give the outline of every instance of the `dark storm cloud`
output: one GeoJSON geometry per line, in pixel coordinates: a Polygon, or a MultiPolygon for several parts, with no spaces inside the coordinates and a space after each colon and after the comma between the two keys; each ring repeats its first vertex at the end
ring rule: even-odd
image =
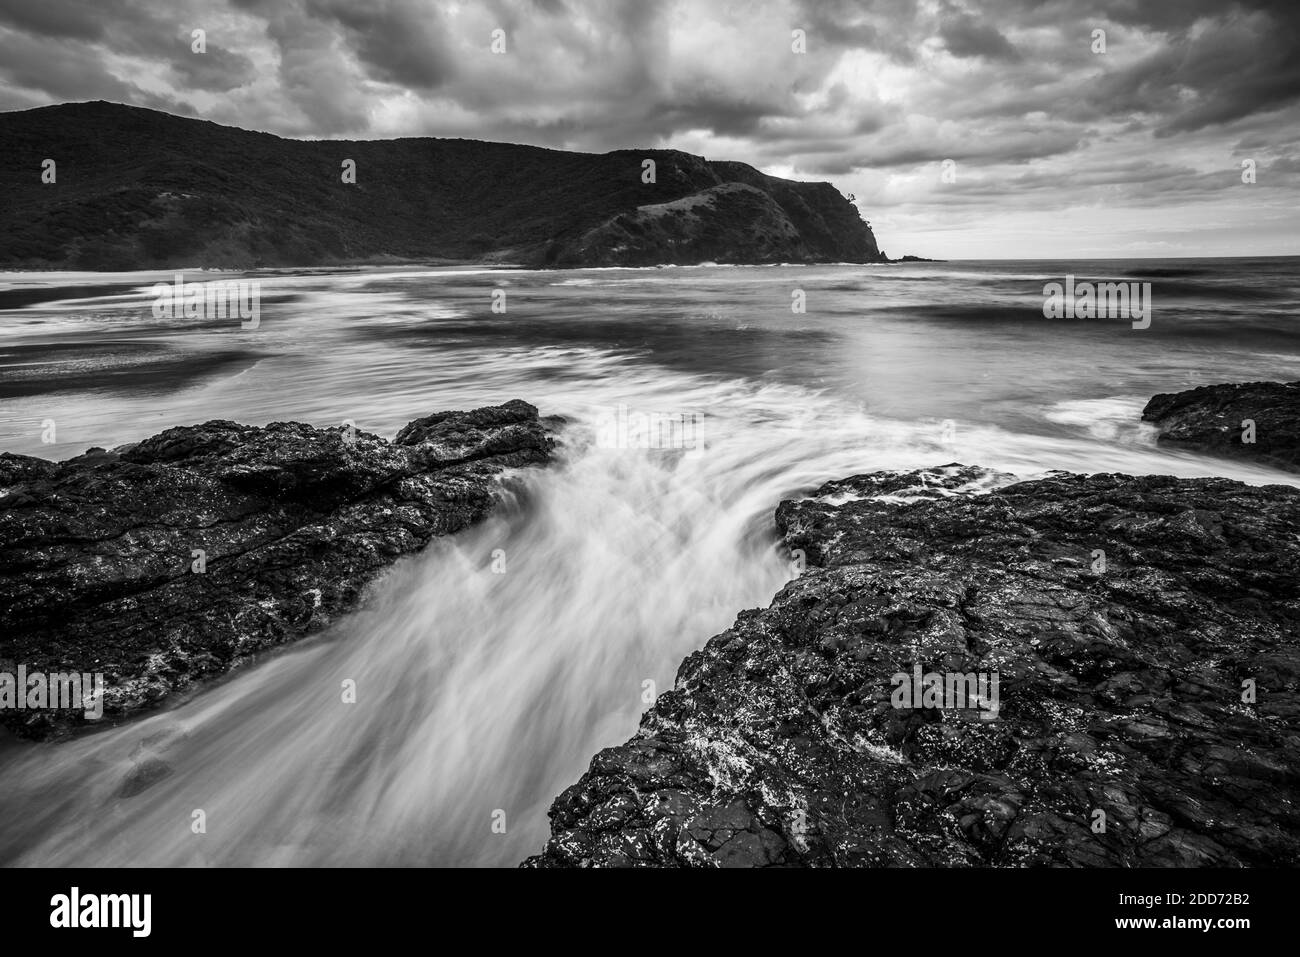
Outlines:
{"type": "Polygon", "coordinates": [[[686,99],[658,103],[653,106],[648,117],[657,128],[665,132],[685,128],[705,128],[722,135],[748,135],[761,133],[759,128],[764,119],[797,115],[792,103],[747,97],[716,89],[686,91],[686,99]]]}
{"type": "Polygon", "coordinates": [[[1111,21],[1169,32],[1180,32],[1199,21],[1219,18],[1240,11],[1264,11],[1279,19],[1294,15],[1295,4],[1290,0],[1188,0],[1172,3],[1167,0],[1110,0],[1097,6],[1098,12],[1111,21]]]}
{"type": "Polygon", "coordinates": [[[378,0],[363,5],[353,0],[308,0],[307,9],[312,17],[325,21],[334,20],[345,30],[344,43],[352,49],[371,77],[423,91],[428,91],[440,86],[453,75],[455,68],[451,52],[446,43],[446,28],[437,9],[419,0],[378,0]]]}
{"type": "Polygon", "coordinates": [[[254,78],[254,66],[247,57],[209,43],[203,55],[179,55],[172,58],[170,65],[174,74],[185,88],[204,91],[225,92],[247,84],[254,78]]]}
{"type": "Polygon", "coordinates": [[[936,163],[946,158],[965,163],[1012,163],[1073,152],[1080,144],[1079,133],[1069,130],[1045,131],[1041,130],[1003,131],[926,144],[903,143],[893,147],[886,145],[875,151],[855,157],[852,161],[854,168],[908,166],[936,163]]]}
{"type": "Polygon", "coordinates": [[[43,0],[39,3],[0,0],[0,39],[0,48],[5,52],[3,71],[11,83],[63,99],[103,98],[183,111],[185,91],[227,91],[252,80],[254,69],[249,58],[211,42],[204,54],[196,54],[191,47],[191,28],[172,19],[179,10],[160,10],[137,0],[43,0]],[[166,64],[171,70],[176,93],[148,92],[131,79],[114,72],[107,63],[109,56],[129,56],[166,64]]]}
{"type": "MultiPolygon", "coordinates": [[[[552,114],[524,120],[509,109],[535,99],[553,111],[578,86],[575,63],[584,66],[586,85],[573,108],[593,113],[592,121],[619,126],[615,113],[660,139],[693,129],[763,141],[773,127],[765,121],[831,108],[870,109],[872,103],[796,103],[824,83],[842,57],[867,52],[916,69],[920,80],[932,79],[937,67],[919,62],[924,49],[942,50],[955,59],[980,64],[975,75],[957,74],[959,84],[912,108],[926,111],[945,98],[937,119],[1043,113],[1087,123],[1102,117],[1142,117],[1162,137],[1226,123],[1294,101],[1300,94],[1296,4],[1271,0],[1185,0],[1111,0],[1095,6],[1056,0],[995,0],[922,5],[906,0],[777,0],[738,8],[672,3],[489,0],[448,16],[449,6],[429,0],[184,0],[169,8],[136,0],[0,0],[0,20],[14,41],[43,37],[81,44],[88,67],[78,75],[56,59],[45,78],[37,68],[10,68],[11,82],[58,97],[127,97],[135,87],[106,64],[111,53],[160,60],[169,66],[176,100],[188,92],[225,92],[263,78],[262,90],[302,113],[291,131],[330,135],[367,133],[380,103],[401,90],[478,113],[487,136],[499,127],[562,131],[570,125],[552,114]],[[728,22],[736,37],[766,29],[773,39],[762,47],[776,81],[758,89],[742,64],[681,77],[664,74],[678,40],[709,19],[728,22]],[[528,62],[526,79],[483,63],[490,30],[505,30],[515,63],[528,62]],[[799,69],[780,61],[791,28],[808,34],[808,53],[799,69]],[[211,20],[207,57],[192,56],[187,46],[190,27],[211,20]],[[1089,36],[1098,25],[1111,28],[1109,60],[1088,53],[1089,36]],[[248,15],[245,33],[227,38],[214,24],[228,13],[248,15]],[[258,33],[273,46],[256,66],[240,42],[254,42],[258,33]],[[1124,51],[1135,30],[1157,31],[1141,37],[1143,55],[1134,59],[1124,51]]],[[[924,144],[896,143],[867,153],[906,158],[924,144]]]]}
{"type": "Polygon", "coordinates": [[[29,0],[0,0],[0,24],[28,34],[52,37],[65,37],[88,40],[104,36],[105,21],[120,12],[119,5],[107,1],[98,5],[79,0],[42,0],[36,3],[29,0]]]}
{"type": "MultiPolygon", "coordinates": [[[[1181,25],[1171,24],[1168,10],[1158,18],[1162,28],[1173,31],[1168,43],[1130,67],[1104,77],[1093,94],[1094,101],[1110,105],[1114,109],[1157,114],[1156,131],[1161,137],[1229,123],[1256,113],[1268,112],[1300,98],[1300,3],[1285,7],[1263,3],[1230,7],[1227,13],[1209,20],[1194,16],[1199,5],[1188,6],[1181,25]]],[[[1135,19],[1152,19],[1145,4],[1140,11],[1130,12],[1135,19]]]]}
{"type": "Polygon", "coordinates": [[[81,57],[75,48],[44,37],[13,33],[0,35],[0,75],[7,84],[39,91],[60,99],[75,99],[90,91],[108,98],[125,101],[141,100],[147,95],[140,88],[109,73],[97,59],[81,57]]]}
{"type": "Polygon", "coordinates": [[[958,57],[984,57],[991,60],[1015,61],[1021,58],[1019,51],[992,25],[978,20],[974,17],[960,11],[945,16],[940,23],[938,35],[944,42],[949,52],[958,57]]]}
{"type": "Polygon", "coordinates": [[[1300,178],[1300,152],[1275,160],[1267,165],[1264,172],[1270,175],[1264,180],[1268,183],[1274,174],[1294,174],[1300,178]]]}
{"type": "Polygon", "coordinates": [[[833,49],[857,49],[881,52],[900,62],[911,63],[916,57],[916,49],[912,42],[913,34],[910,24],[915,12],[916,4],[910,0],[883,0],[867,5],[859,0],[797,0],[789,20],[792,25],[806,30],[810,38],[833,49]]]}
{"type": "Polygon", "coordinates": [[[0,0],[0,108],[16,109],[65,100],[105,99],[156,107],[283,135],[320,137],[459,136],[586,150],[665,146],[754,163],[779,174],[826,178],[879,202],[929,209],[936,163],[953,158],[963,176],[942,202],[956,207],[989,202],[1012,210],[1078,189],[1091,202],[1166,203],[1171,195],[1212,196],[1241,157],[1258,161],[1261,191],[1294,185],[1300,103],[1300,1],[1276,0],[767,0],[725,4],[701,0],[219,0],[0,0]],[[207,31],[206,53],[190,50],[195,27],[207,31]],[[498,28],[507,38],[504,56],[489,49],[498,28]],[[806,52],[791,50],[792,31],[804,31],[806,52]],[[1096,30],[1106,31],[1105,53],[1092,49],[1096,30]]]}

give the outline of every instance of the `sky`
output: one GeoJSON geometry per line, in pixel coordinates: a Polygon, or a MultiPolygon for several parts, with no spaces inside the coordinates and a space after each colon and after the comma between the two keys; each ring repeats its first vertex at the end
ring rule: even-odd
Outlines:
{"type": "Polygon", "coordinates": [[[870,0],[479,0],[0,0],[0,111],[100,98],[297,138],[465,137],[588,151],[656,146],[749,163],[772,175],[831,183],[854,199],[886,252],[944,258],[1080,258],[1300,254],[1300,0],[986,0],[870,0]]]}

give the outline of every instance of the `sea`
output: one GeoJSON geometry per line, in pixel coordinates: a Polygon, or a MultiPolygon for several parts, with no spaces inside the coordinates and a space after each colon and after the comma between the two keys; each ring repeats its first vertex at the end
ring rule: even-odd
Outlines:
{"type": "Polygon", "coordinates": [[[181,272],[181,284],[237,282],[257,303],[256,320],[158,307],[178,273],[0,273],[0,451],[62,459],[208,419],[346,425],[391,438],[408,420],[522,398],[563,421],[555,464],[503,475],[494,516],[399,562],[372,586],[360,608],[313,637],[240,666],[230,675],[147,716],[52,744],[0,741],[0,865],[427,865],[514,866],[545,843],[550,802],[582,774],[598,751],[631,738],[654,695],[671,688],[679,662],[749,608],[764,607],[796,571],[778,542],[772,515],[779,502],[854,473],[961,463],[987,469],[987,487],[1057,471],[1228,477],[1252,484],[1300,484],[1300,476],[1264,466],[1160,447],[1140,411],[1152,395],[1221,382],[1300,379],[1300,257],[681,267],[549,271],[457,266],[181,272]],[[1065,281],[1149,284],[1149,317],[1049,318],[1046,288],[1065,281]],[[358,703],[340,708],[339,686],[356,681],[358,703]]]}

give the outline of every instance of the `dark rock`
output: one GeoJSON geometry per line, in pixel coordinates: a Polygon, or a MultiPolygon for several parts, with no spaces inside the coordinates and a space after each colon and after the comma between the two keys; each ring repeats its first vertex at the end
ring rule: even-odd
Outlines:
{"type": "Polygon", "coordinates": [[[974,495],[990,474],[964,466],[923,471],[874,473],[827,484],[806,500],[781,502],[776,519],[787,545],[811,564],[762,611],[749,611],[682,664],[674,690],[661,695],[632,740],[603,752],[551,808],[552,838],[525,866],[1231,866],[1300,864],[1300,541],[1300,490],[1279,486],[1258,488],[1223,479],[1056,474],[974,495]],[[894,708],[891,677],[917,665],[926,672],[999,674],[998,708],[992,721],[953,708],[894,708]],[[1256,701],[1243,701],[1246,680],[1254,680],[1256,701]]]}
{"type": "MultiPolygon", "coordinates": [[[[503,406],[429,416],[406,425],[393,443],[366,432],[280,421],[260,428],[220,420],[169,430],[110,452],[98,448],[60,463],[0,454],[0,657],[33,671],[104,673],[106,721],[155,706],[171,694],[227,670],[243,658],[316,631],[355,605],[365,586],[400,556],[421,549],[432,537],[456,532],[483,517],[493,504],[493,478],[508,468],[546,463],[553,443],[533,406],[516,399],[503,406]],[[203,573],[193,572],[194,550],[203,550],[203,573]]],[[[0,722],[22,736],[43,737],[83,722],[79,712],[0,710],[0,722]]]]}
{"type": "Polygon", "coordinates": [[[1158,442],[1223,456],[1249,458],[1292,471],[1300,471],[1300,383],[1256,382],[1207,386],[1172,394],[1158,394],[1148,401],[1141,418],[1160,427],[1158,442]],[[1247,428],[1253,422],[1253,431],[1247,428]]]}

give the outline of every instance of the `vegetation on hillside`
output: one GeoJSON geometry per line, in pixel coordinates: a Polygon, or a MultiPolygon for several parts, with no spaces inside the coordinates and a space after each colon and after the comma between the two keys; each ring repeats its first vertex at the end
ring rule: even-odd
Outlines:
{"type": "Polygon", "coordinates": [[[453,259],[519,262],[540,265],[583,265],[593,251],[583,239],[615,217],[645,205],[670,202],[727,182],[745,182],[771,195],[800,233],[804,260],[873,261],[880,257],[873,236],[852,205],[828,184],[795,183],[766,176],[745,164],[713,161],[671,150],[624,150],[599,155],[458,139],[409,138],[377,141],[291,140],[123,105],[92,101],[0,114],[0,187],[6,199],[0,214],[0,264],[9,267],[69,267],[103,270],[192,266],[295,266],[366,261],[453,259]],[[656,183],[641,182],[644,159],[656,160],[656,183]],[[42,183],[42,163],[54,159],[55,183],[42,183]],[[343,182],[344,160],[356,163],[355,184],[343,182]]]}

